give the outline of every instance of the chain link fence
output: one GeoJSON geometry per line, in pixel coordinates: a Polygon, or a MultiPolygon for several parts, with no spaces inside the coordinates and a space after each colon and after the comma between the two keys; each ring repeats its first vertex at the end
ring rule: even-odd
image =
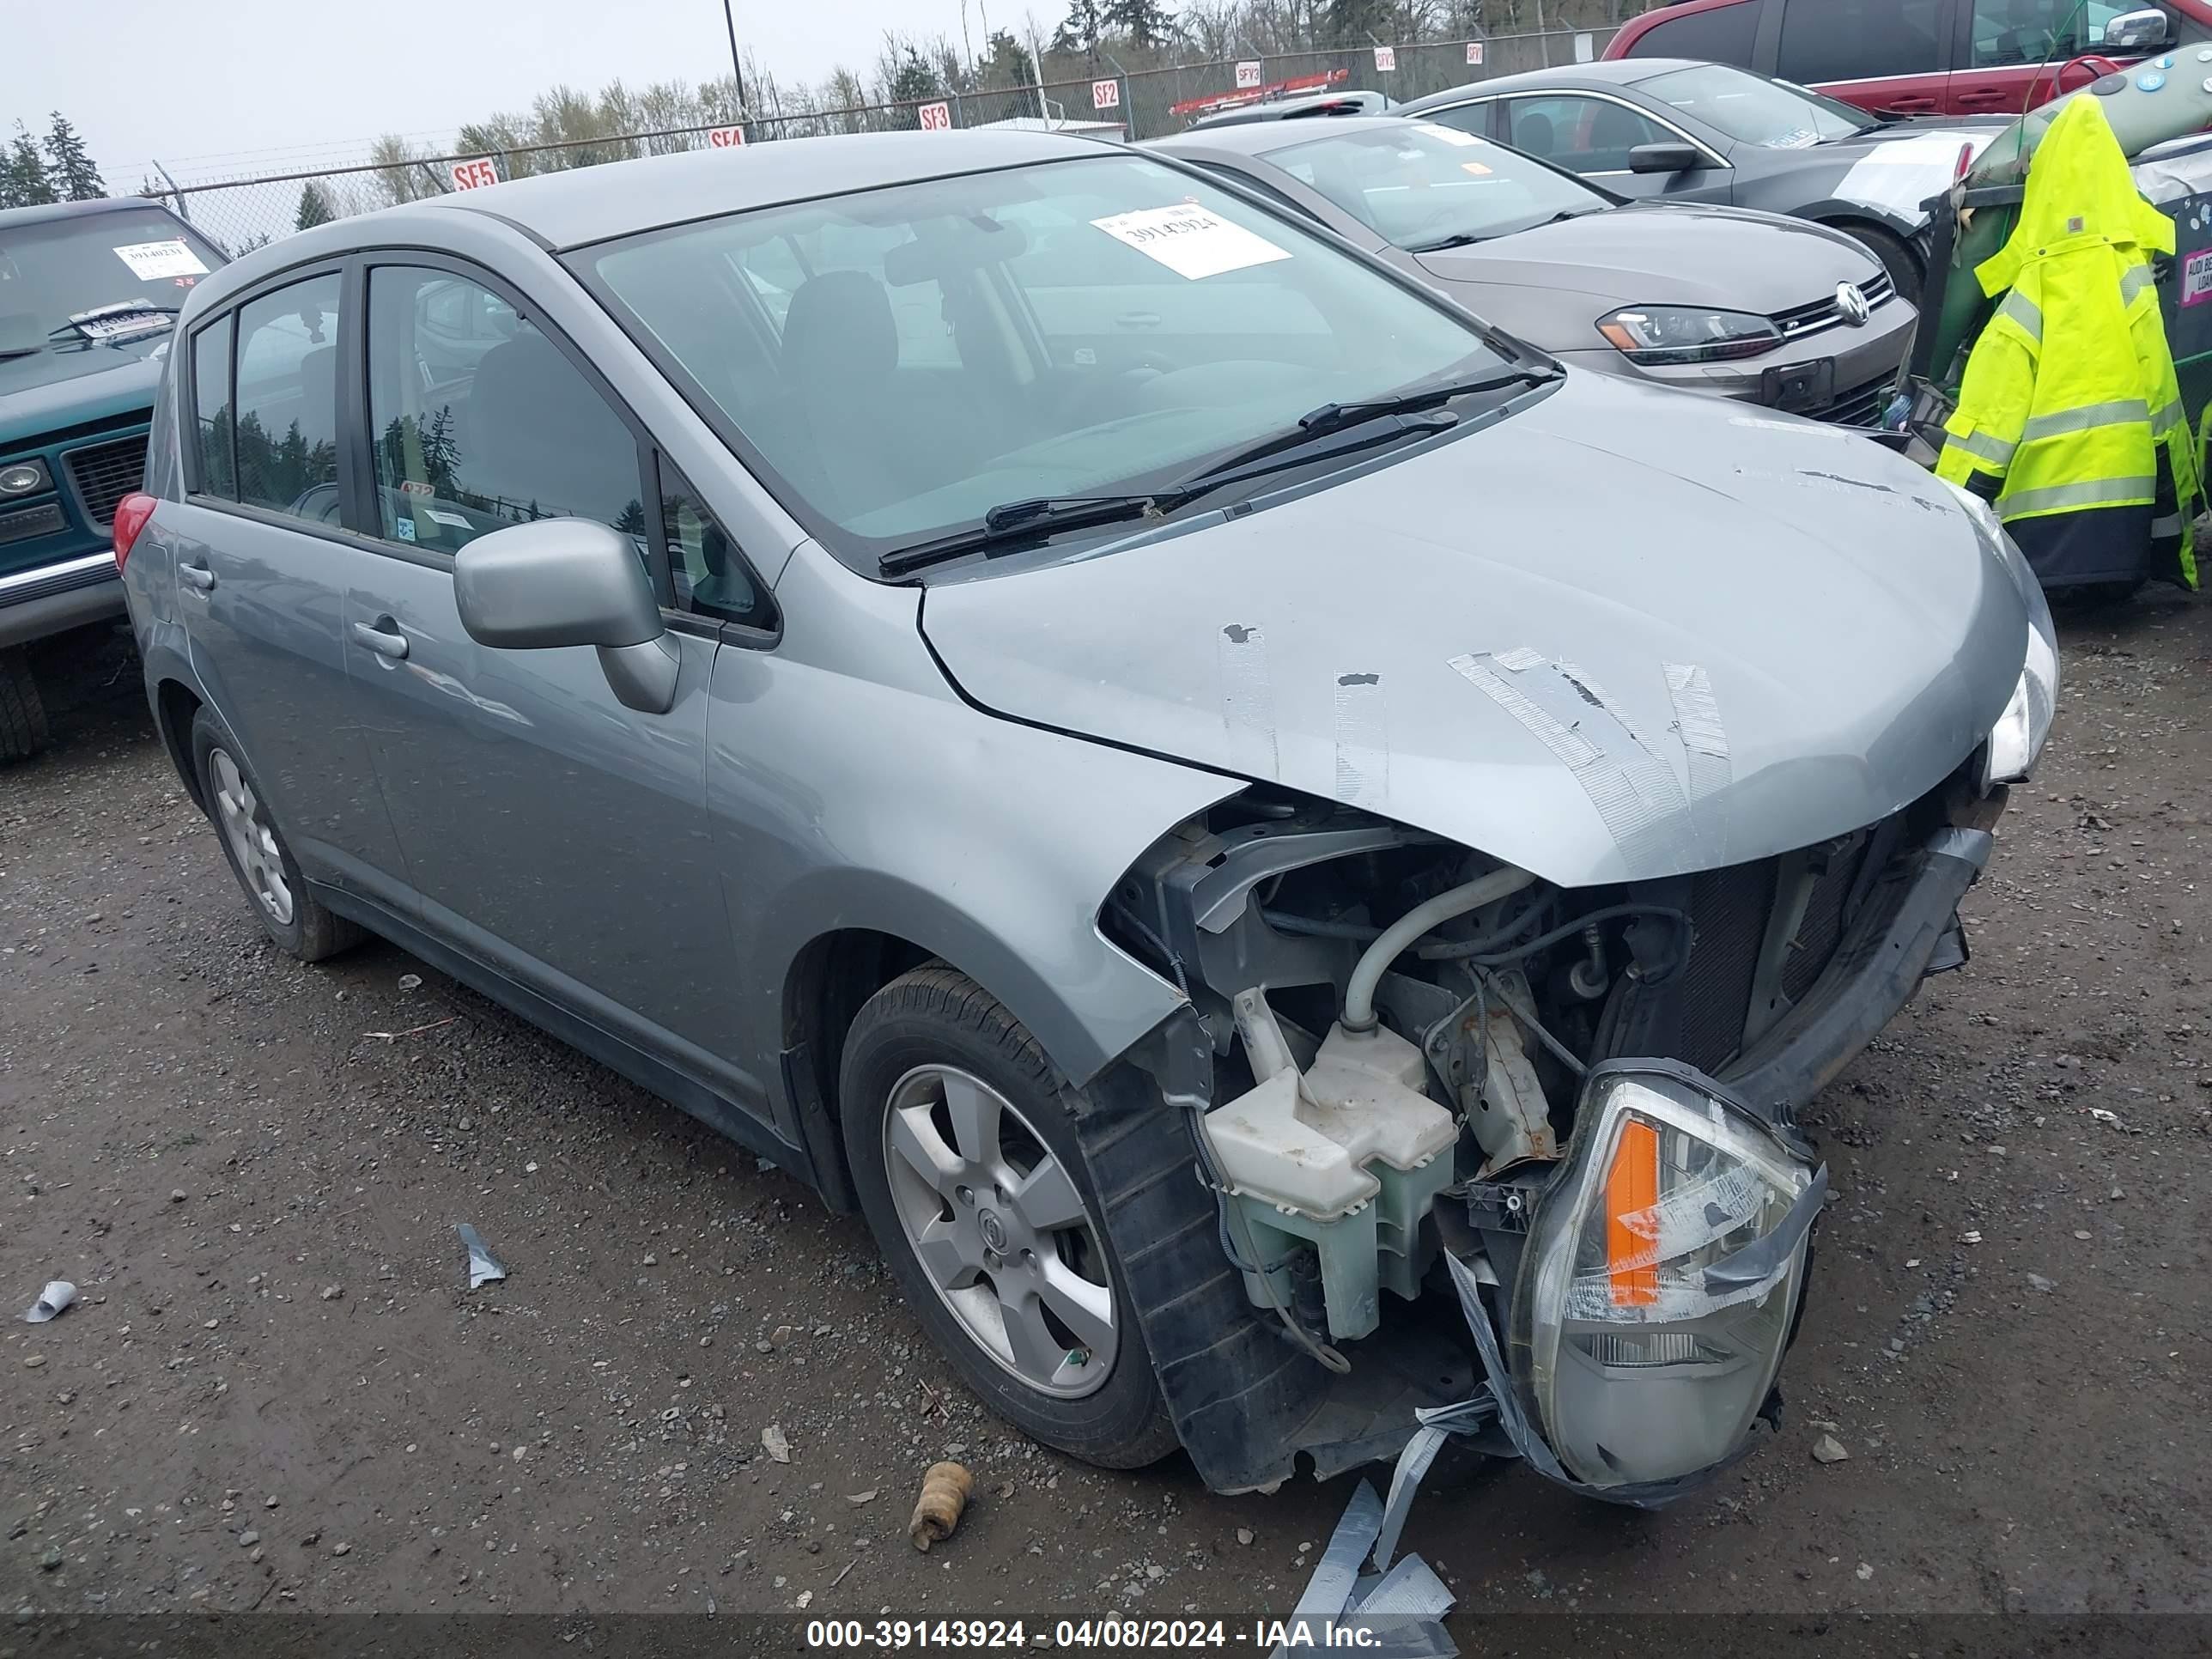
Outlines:
{"type": "Polygon", "coordinates": [[[1329,90],[1370,90],[1401,102],[1474,81],[1595,58],[1602,52],[1611,29],[1552,31],[1395,47],[1346,47],[1126,71],[1103,52],[1094,77],[945,94],[942,98],[755,115],[738,126],[697,126],[193,183],[143,192],[167,203],[234,258],[308,226],[492,182],[645,157],[811,137],[883,131],[1014,126],[1139,139],[1179,131],[1211,113],[1263,100],[1329,90]]]}

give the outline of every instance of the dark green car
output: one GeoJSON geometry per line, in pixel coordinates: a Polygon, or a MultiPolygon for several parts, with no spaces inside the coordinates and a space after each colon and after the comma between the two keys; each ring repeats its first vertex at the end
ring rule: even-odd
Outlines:
{"type": "Polygon", "coordinates": [[[112,198],[0,210],[0,763],[26,757],[45,744],[47,721],[28,659],[30,642],[123,613],[124,599],[110,545],[117,503],[143,483],[150,413],[175,317],[196,282],[224,262],[221,253],[166,208],[139,198],[112,198]]]}

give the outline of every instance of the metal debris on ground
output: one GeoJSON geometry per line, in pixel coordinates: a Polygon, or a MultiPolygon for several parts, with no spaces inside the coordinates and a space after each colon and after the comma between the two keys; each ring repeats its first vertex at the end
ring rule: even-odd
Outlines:
{"type": "Polygon", "coordinates": [[[909,1536],[915,1548],[927,1553],[933,1543],[947,1539],[956,1530],[973,1490],[975,1478],[967,1468],[958,1462],[939,1462],[926,1471],[918,1500],[910,1520],[909,1536]]]}
{"type": "Polygon", "coordinates": [[[469,1287],[472,1290],[488,1282],[504,1280],[507,1275],[506,1268],[484,1243],[476,1229],[469,1223],[457,1224],[457,1231],[468,1254],[469,1287]]]}
{"type": "MultiPolygon", "coordinates": [[[[1273,1632],[1279,1638],[1272,1659],[1284,1659],[1293,1651],[1356,1645],[1363,1654],[1386,1656],[1386,1659],[1454,1659],[1459,1650],[1440,1622],[1455,1599],[1419,1555],[1408,1554],[1386,1572],[1362,1575],[1360,1566],[1372,1551],[1380,1558],[1387,1510],[1369,1481],[1360,1480],[1289,1620],[1273,1632]]],[[[1434,1445],[1419,1461],[1421,1474],[1436,1455],[1434,1445]]],[[[1420,1476],[1415,1473],[1403,1487],[1408,1499],[1420,1476]]]]}
{"type": "Polygon", "coordinates": [[[457,1023],[459,1016],[449,1016],[445,1018],[394,1032],[374,1030],[362,1033],[364,1038],[390,1041],[423,1034],[457,1023]]]}
{"type": "Polygon", "coordinates": [[[76,1300],[76,1292],[75,1285],[68,1281],[56,1280],[48,1282],[31,1307],[20,1316],[22,1322],[36,1324],[48,1322],[56,1317],[76,1300]]]}

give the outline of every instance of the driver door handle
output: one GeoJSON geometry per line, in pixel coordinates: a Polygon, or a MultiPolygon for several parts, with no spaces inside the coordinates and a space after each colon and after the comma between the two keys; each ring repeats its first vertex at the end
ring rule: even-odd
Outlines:
{"type": "Polygon", "coordinates": [[[379,617],[379,623],[387,624],[392,631],[362,622],[352,623],[352,633],[356,640],[372,652],[392,660],[404,659],[408,655],[410,645],[406,637],[389,617],[379,617]]]}
{"type": "Polygon", "coordinates": [[[1158,327],[1162,320],[1160,314],[1153,312],[1130,312],[1120,314],[1115,320],[1121,326],[1139,329],[1147,329],[1158,327]]]}
{"type": "Polygon", "coordinates": [[[216,586],[216,576],[207,566],[180,562],[177,567],[178,574],[186,585],[203,593],[210,591],[216,586]]]}

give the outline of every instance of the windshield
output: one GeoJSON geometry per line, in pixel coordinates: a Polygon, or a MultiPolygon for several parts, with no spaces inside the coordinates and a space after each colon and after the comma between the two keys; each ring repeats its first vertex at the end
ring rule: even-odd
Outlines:
{"type": "Polygon", "coordinates": [[[873,574],[881,554],[975,525],[991,507],[1015,501],[1155,489],[1328,404],[1371,398],[1447,373],[1479,374],[1507,362],[1477,329],[1305,231],[1182,172],[1140,156],[1116,154],[921,182],[735,215],[628,239],[576,256],[735,428],[748,464],[764,465],[803,521],[853,566],[873,574]]]}
{"type": "Polygon", "coordinates": [[[1878,123],[1858,109],[1792,86],[1719,64],[1705,64],[1659,75],[1638,83],[1638,90],[1715,128],[1735,140],[1770,148],[1802,148],[1867,130],[1878,123]]]}
{"type": "Polygon", "coordinates": [[[0,373],[14,362],[42,362],[51,371],[53,357],[67,358],[85,371],[109,365],[119,350],[139,356],[162,339],[195,283],[221,262],[221,256],[167,212],[150,208],[62,217],[0,228],[0,373]]]}
{"type": "Polygon", "coordinates": [[[1443,125],[1401,120],[1389,130],[1334,131],[1328,136],[1267,153],[1266,160],[1310,186],[1397,246],[1420,249],[1450,241],[1486,239],[1511,234],[1560,217],[1612,206],[1613,199],[1517,152],[1443,125]]]}

